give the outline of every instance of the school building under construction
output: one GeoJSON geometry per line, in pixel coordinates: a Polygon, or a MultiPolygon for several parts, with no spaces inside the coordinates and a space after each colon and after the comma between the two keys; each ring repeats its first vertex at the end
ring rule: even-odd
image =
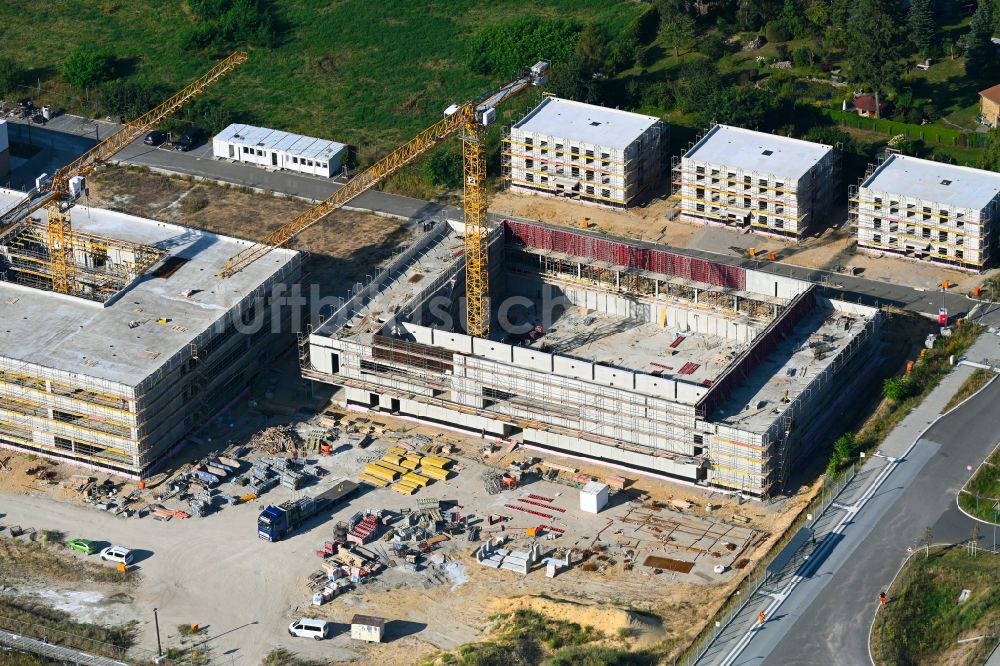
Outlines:
{"type": "Polygon", "coordinates": [[[464,259],[453,252],[459,230],[443,223],[434,226],[367,284],[361,286],[303,342],[300,357],[305,377],[342,387],[338,400],[353,410],[376,410],[489,437],[521,441],[524,445],[763,498],[780,491],[793,465],[810,451],[819,433],[850,402],[853,389],[870,378],[882,314],[874,308],[827,298],[811,283],[688,256],[650,244],[523,220],[494,218],[489,248],[492,321],[490,338],[467,337],[455,322],[463,322],[464,259]]]}

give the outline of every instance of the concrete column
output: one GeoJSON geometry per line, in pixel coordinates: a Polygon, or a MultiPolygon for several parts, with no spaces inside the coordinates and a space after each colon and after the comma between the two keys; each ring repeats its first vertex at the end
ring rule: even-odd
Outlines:
{"type": "Polygon", "coordinates": [[[615,271],[615,283],[616,289],[620,289],[621,285],[620,278],[621,274],[620,271],[615,271]]]}
{"type": "Polygon", "coordinates": [[[578,262],[577,267],[577,274],[578,278],[582,278],[582,264],[578,262]]]}
{"type": "Polygon", "coordinates": [[[694,289],[694,302],[696,305],[699,304],[699,291],[696,289],[694,289]]]}
{"type": "Polygon", "coordinates": [[[654,279],[654,294],[657,298],[659,295],[659,283],[658,279],[654,279]]]}

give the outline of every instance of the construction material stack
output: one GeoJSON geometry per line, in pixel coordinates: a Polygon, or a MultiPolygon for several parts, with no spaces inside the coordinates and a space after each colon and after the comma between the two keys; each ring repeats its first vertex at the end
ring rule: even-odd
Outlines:
{"type": "Polygon", "coordinates": [[[443,456],[422,454],[396,446],[390,446],[382,458],[366,464],[363,471],[359,476],[360,480],[377,487],[391,487],[394,491],[407,495],[411,495],[420,489],[429,485],[432,480],[445,481],[450,473],[447,467],[453,463],[452,459],[443,456]]]}

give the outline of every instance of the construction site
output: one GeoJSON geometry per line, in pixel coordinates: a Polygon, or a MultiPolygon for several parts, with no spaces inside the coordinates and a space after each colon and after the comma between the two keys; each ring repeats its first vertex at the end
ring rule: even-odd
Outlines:
{"type": "Polygon", "coordinates": [[[492,317],[498,324],[487,338],[466,335],[460,328],[465,259],[453,256],[457,233],[444,223],[430,230],[309,335],[304,376],[344,387],[340,403],[354,409],[382,411],[635,470],[765,498],[781,490],[792,464],[811,450],[809,432],[818,432],[855,382],[865,382],[867,361],[876,348],[881,316],[877,309],[822,297],[810,283],[678,255],[648,245],[526,221],[500,220],[490,238],[492,317]]]}

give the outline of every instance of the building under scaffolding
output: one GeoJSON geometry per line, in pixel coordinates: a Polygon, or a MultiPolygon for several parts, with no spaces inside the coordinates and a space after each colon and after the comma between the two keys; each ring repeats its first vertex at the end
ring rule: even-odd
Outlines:
{"type": "MultiPolygon", "coordinates": [[[[183,442],[186,435],[242,393],[263,358],[272,357],[280,340],[271,331],[271,314],[263,309],[272,284],[296,281],[301,266],[298,253],[279,249],[221,284],[214,275],[245,242],[200,231],[103,210],[77,206],[73,208],[76,288],[73,296],[47,291],[45,224],[34,221],[0,245],[0,414],[0,446],[67,460],[139,478],[149,473],[183,442]]],[[[0,211],[20,202],[21,194],[0,189],[0,211]]]]}
{"type": "Polygon", "coordinates": [[[832,207],[840,179],[840,155],[834,147],[772,134],[716,124],[682,156],[673,160],[673,192],[680,200],[680,217],[685,220],[749,228],[760,233],[797,238],[823,221],[832,207]]]}
{"type": "Polygon", "coordinates": [[[858,187],[852,187],[849,196],[851,222],[856,225],[859,248],[870,253],[891,253],[913,259],[945,264],[972,271],[982,271],[988,265],[995,240],[994,226],[1000,211],[1000,173],[935,162],[898,154],[887,154],[879,164],[871,166],[858,187]]]}
{"type": "Polygon", "coordinates": [[[466,337],[453,323],[463,321],[464,263],[454,256],[455,232],[440,224],[348,300],[310,336],[301,353],[306,377],[344,387],[342,402],[357,409],[376,409],[494,437],[517,439],[531,446],[764,497],[780,490],[792,464],[806,453],[839,404],[848,401],[853,383],[865,381],[881,317],[876,309],[822,297],[810,283],[673,253],[657,246],[525,221],[501,220],[490,241],[493,322],[491,340],[466,337]]]}

